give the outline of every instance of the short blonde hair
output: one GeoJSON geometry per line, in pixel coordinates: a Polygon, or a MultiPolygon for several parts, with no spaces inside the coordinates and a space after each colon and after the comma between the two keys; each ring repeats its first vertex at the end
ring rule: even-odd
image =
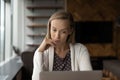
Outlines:
{"type": "Polygon", "coordinates": [[[67,20],[70,22],[70,26],[73,30],[73,32],[68,36],[67,41],[69,43],[74,43],[75,41],[75,30],[74,26],[75,28],[74,24],[73,15],[72,17],[71,13],[64,11],[59,11],[55,13],[50,17],[49,21],[48,19],[47,29],[47,33],[46,37],[49,38],[51,38],[50,30],[51,28],[51,21],[56,19],[60,19],[67,20]]]}

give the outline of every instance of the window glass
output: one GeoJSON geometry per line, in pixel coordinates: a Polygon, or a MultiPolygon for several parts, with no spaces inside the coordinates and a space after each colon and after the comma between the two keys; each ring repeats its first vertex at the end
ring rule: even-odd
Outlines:
{"type": "Polygon", "coordinates": [[[5,60],[10,59],[10,58],[12,55],[12,38],[13,32],[12,34],[13,27],[12,29],[13,23],[12,25],[13,21],[13,17],[12,19],[13,15],[12,17],[13,14],[12,13],[11,0],[8,0],[6,3],[5,0],[0,0],[0,62],[4,61],[5,60]]]}
{"type": "Polygon", "coordinates": [[[4,15],[4,7],[5,9],[4,5],[5,7],[4,2],[3,0],[0,0],[0,62],[3,61],[5,56],[4,57],[4,53],[5,49],[4,51],[5,47],[5,27],[4,22],[5,24],[4,15]]]}

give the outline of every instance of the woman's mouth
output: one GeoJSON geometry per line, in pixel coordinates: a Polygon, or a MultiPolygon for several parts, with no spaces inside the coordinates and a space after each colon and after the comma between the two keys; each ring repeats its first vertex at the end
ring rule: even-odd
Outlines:
{"type": "Polygon", "coordinates": [[[56,40],[54,41],[55,43],[56,44],[60,43],[60,40],[56,40]]]}

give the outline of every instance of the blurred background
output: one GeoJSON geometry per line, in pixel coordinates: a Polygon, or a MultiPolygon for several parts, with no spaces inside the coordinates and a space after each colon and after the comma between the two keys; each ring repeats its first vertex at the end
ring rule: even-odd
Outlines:
{"type": "Polygon", "coordinates": [[[32,71],[33,67],[33,58],[34,52],[40,44],[46,34],[46,30],[47,22],[50,16],[55,12],[59,10],[65,10],[71,12],[74,18],[75,22],[75,27],[76,31],[75,38],[76,42],[84,44],[88,49],[90,55],[92,66],[94,70],[102,70],[103,72],[103,77],[106,77],[113,80],[120,80],[120,68],[119,70],[120,64],[120,9],[119,11],[120,4],[120,0],[0,0],[0,80],[31,80],[32,71]]]}

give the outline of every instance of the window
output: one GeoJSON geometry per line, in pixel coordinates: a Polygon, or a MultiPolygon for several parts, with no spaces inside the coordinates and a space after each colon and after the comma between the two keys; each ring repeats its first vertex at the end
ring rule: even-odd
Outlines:
{"type": "Polygon", "coordinates": [[[5,0],[0,0],[0,62],[4,61],[8,59],[12,56],[12,12],[11,14],[12,10],[11,12],[12,8],[11,10],[12,6],[11,8],[11,1],[13,0],[8,0],[6,3],[5,0]]]}
{"type": "Polygon", "coordinates": [[[5,43],[4,40],[5,42],[5,35],[4,26],[5,28],[4,23],[4,1],[2,0],[0,2],[0,62],[4,60],[4,53],[5,49],[4,51],[5,47],[4,49],[5,45],[4,47],[5,43]]]}

